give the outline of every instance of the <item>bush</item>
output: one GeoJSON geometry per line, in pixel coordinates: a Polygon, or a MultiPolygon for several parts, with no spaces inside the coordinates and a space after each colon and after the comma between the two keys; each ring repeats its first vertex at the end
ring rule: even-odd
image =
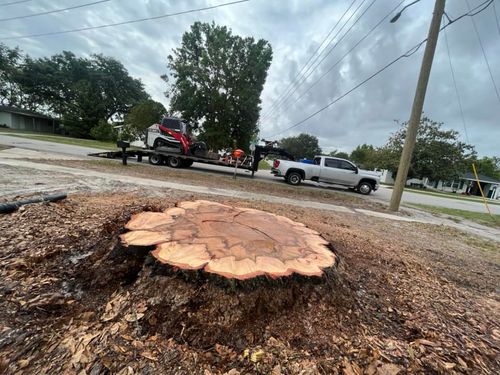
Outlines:
{"type": "Polygon", "coordinates": [[[131,126],[125,125],[118,131],[117,138],[119,140],[127,141],[129,142],[133,142],[137,137],[135,134],[135,130],[130,127],[131,126]]]}
{"type": "Polygon", "coordinates": [[[117,139],[117,133],[115,129],[113,128],[111,124],[104,120],[99,120],[98,125],[93,127],[90,131],[90,135],[95,139],[101,141],[116,141],[117,139]]]}

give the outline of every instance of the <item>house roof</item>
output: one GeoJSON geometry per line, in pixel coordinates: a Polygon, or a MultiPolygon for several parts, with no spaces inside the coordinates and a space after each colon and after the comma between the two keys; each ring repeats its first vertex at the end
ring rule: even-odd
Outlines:
{"type": "Polygon", "coordinates": [[[0,105],[0,112],[11,113],[28,116],[39,118],[48,119],[52,120],[53,119],[49,116],[38,113],[34,111],[32,111],[20,108],[9,106],[0,105]]]}
{"type": "MultiPolygon", "coordinates": [[[[497,184],[500,184],[500,181],[495,179],[491,177],[480,174],[478,174],[479,181],[481,182],[497,184]]],[[[476,179],[473,173],[472,172],[468,172],[460,178],[468,180],[473,180],[475,181],[476,179]]]]}

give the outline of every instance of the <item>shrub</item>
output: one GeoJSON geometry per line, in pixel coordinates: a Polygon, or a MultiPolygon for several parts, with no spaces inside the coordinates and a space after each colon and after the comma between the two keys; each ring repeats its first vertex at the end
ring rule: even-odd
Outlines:
{"type": "Polygon", "coordinates": [[[94,126],[90,131],[90,135],[95,139],[101,141],[116,141],[117,137],[117,133],[113,126],[106,121],[104,120],[99,120],[98,125],[94,126]]]}

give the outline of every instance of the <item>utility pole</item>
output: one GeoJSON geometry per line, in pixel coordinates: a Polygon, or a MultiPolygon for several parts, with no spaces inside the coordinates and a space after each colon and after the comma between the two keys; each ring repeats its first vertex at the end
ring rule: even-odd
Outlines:
{"type": "Polygon", "coordinates": [[[427,41],[422,62],[414,99],[404,145],[391,198],[389,209],[392,211],[398,211],[401,199],[406,182],[412,156],[416,140],[417,132],[421,117],[427,87],[440,28],[441,20],[444,12],[445,0],[436,0],[432,19],[428,34],[427,41]]]}

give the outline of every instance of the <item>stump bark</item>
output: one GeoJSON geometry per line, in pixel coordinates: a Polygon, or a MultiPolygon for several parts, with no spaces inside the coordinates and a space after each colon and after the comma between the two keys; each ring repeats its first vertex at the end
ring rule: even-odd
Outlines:
{"type": "Polygon", "coordinates": [[[226,278],[243,280],[265,275],[276,278],[290,275],[294,273],[307,276],[322,276],[324,269],[334,266],[336,262],[336,255],[327,247],[328,243],[315,231],[298,222],[293,221],[285,217],[254,209],[233,207],[214,202],[200,200],[179,203],[176,207],[168,209],[163,212],[143,212],[132,216],[126,227],[130,231],[121,235],[122,243],[126,246],[146,246],[157,245],[152,255],[161,262],[182,269],[198,270],[203,269],[207,272],[217,274],[226,278]]]}

